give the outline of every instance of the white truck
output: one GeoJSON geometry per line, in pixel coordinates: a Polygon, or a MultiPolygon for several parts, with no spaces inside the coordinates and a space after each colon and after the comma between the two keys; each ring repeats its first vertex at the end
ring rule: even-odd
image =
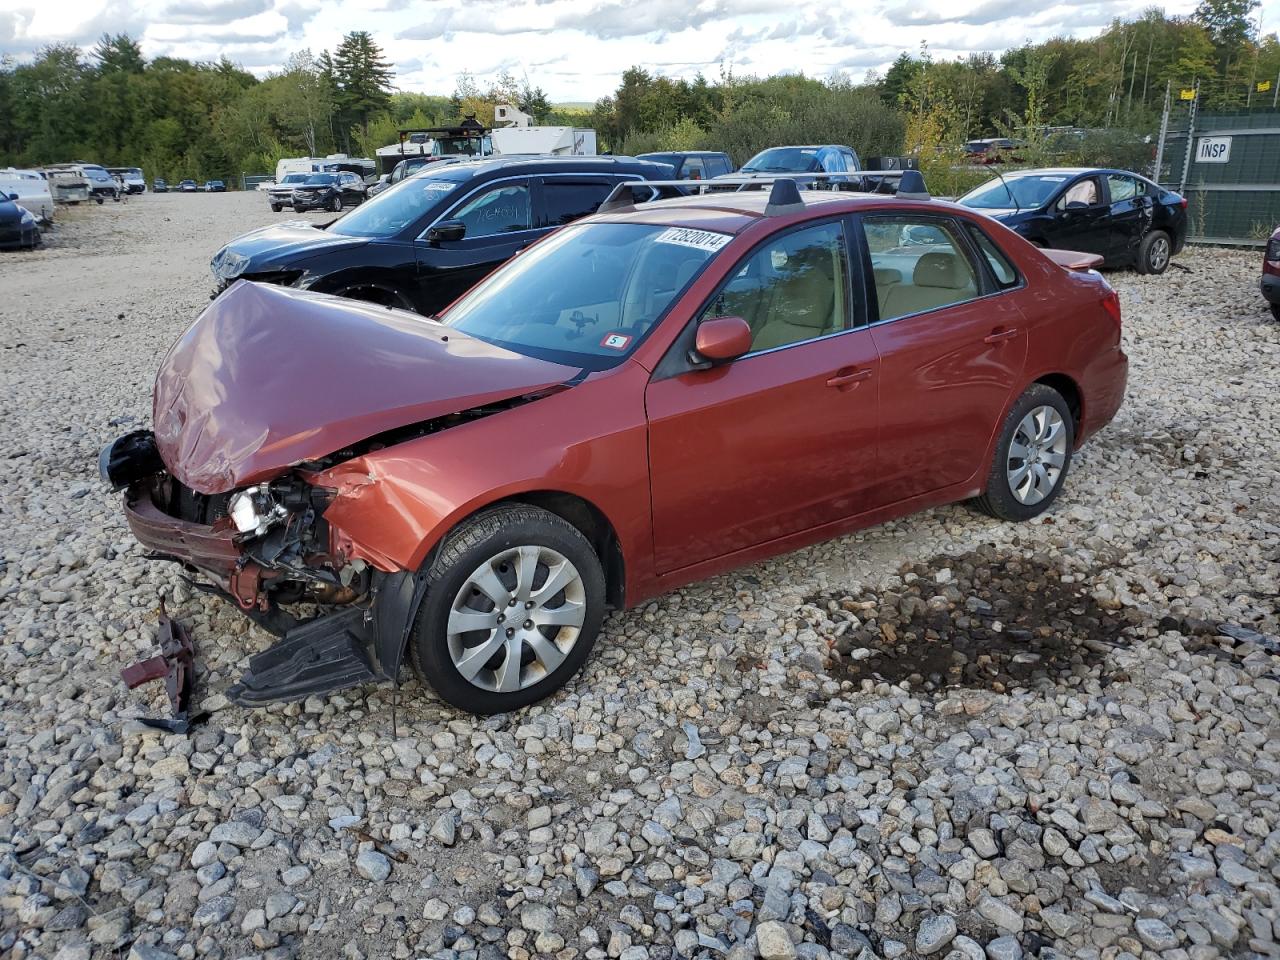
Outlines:
{"type": "Polygon", "coordinates": [[[532,123],[533,118],[510,104],[500,104],[495,107],[495,126],[491,133],[494,153],[498,155],[529,154],[564,156],[593,156],[597,154],[597,138],[594,129],[568,126],[537,126],[532,123]]]}
{"type": "Polygon", "coordinates": [[[30,212],[38,220],[47,223],[52,223],[54,212],[54,199],[51,185],[39,171],[10,168],[0,169],[0,196],[9,197],[16,195],[16,203],[30,212]]]}

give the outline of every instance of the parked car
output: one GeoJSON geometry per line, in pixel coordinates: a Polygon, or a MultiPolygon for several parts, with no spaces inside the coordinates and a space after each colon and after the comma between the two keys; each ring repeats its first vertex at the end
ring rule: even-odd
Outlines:
{"type": "MultiPolygon", "coordinates": [[[[510,711],[551,694],[581,668],[608,609],[637,605],[690,581],[938,504],[967,499],[1004,521],[1043,514],[1063,489],[1074,451],[1116,415],[1127,383],[1118,296],[1092,267],[1097,256],[1038,249],[972,209],[934,201],[799,190],[790,178],[758,191],[640,203],[620,197],[512,259],[431,322],[400,311],[258,283],[239,283],[210,306],[168,353],[156,378],[153,432],[134,432],[103,449],[102,475],[124,494],[126,520],[149,553],[175,560],[284,637],[257,657],[230,696],[240,704],[261,704],[397,676],[403,654],[448,703],[482,714],[510,711]],[[294,625],[287,605],[310,600],[324,605],[318,618],[294,625]]],[[[482,169],[508,175],[472,190],[455,180],[460,202],[539,169],[529,162],[439,171],[453,176],[482,169]]],[[[407,199],[428,191],[429,176],[384,195],[407,199]]],[[[509,195],[484,209],[512,212],[522,202],[509,195]]]]}
{"type": "Polygon", "coordinates": [[[287,206],[291,206],[294,188],[306,181],[313,174],[305,172],[295,172],[286,174],[279,182],[271,183],[266,189],[270,210],[277,213],[287,206]]]}
{"type": "MultiPolygon", "coordinates": [[[[810,145],[806,146],[784,146],[769,148],[755,155],[732,176],[737,177],[753,175],[768,179],[782,173],[810,173],[837,174],[861,170],[861,164],[855,151],[851,147],[840,145],[810,145]]],[[[813,180],[799,179],[800,186],[815,186],[842,189],[862,189],[862,178],[831,177],[813,180]]]]}
{"type": "Polygon", "coordinates": [[[593,157],[531,158],[521,157],[432,165],[420,174],[383,193],[327,225],[284,223],[255,230],[228,243],[212,259],[216,295],[237,279],[255,279],[358,298],[432,314],[446,306],[503,261],[558,226],[592,212],[620,181],[667,178],[668,167],[626,158],[593,157]]]}
{"type": "Polygon", "coordinates": [[[136,167],[115,167],[106,168],[111,175],[119,180],[127,194],[141,194],[146,192],[147,187],[143,171],[136,167]]]}
{"type": "Polygon", "coordinates": [[[1274,317],[1280,321],[1280,226],[1270,236],[1264,252],[1260,285],[1262,294],[1269,304],[1274,317]]]}
{"type": "Polygon", "coordinates": [[[50,184],[39,171],[10,168],[0,170],[0,195],[16,197],[16,204],[28,210],[39,222],[52,223],[54,212],[54,200],[50,184]]]}
{"type": "Polygon", "coordinates": [[[963,145],[967,162],[985,165],[999,163],[1021,161],[1021,152],[1028,146],[1024,141],[1007,138],[988,138],[968,141],[963,145]]]}
{"type": "Polygon", "coordinates": [[[204,184],[203,189],[206,192],[226,192],[226,184],[221,180],[209,180],[204,184]]]}
{"type": "Polygon", "coordinates": [[[673,169],[673,179],[704,180],[732,173],[735,169],[727,153],[700,151],[670,151],[637,155],[637,159],[666,164],[673,169]]]}
{"type": "Polygon", "coordinates": [[[123,193],[123,189],[120,183],[102,166],[95,164],[79,164],[85,177],[89,180],[91,197],[100,205],[108,199],[118,203],[123,193]]]}
{"type": "Polygon", "coordinates": [[[167,181],[163,179],[158,178],[153,181],[152,189],[154,193],[165,193],[169,192],[169,187],[167,181]]]}
{"type": "Polygon", "coordinates": [[[41,233],[35,216],[27,209],[17,203],[18,197],[16,193],[0,194],[0,248],[34,248],[42,242],[41,233]]]}
{"type": "Polygon", "coordinates": [[[78,169],[63,167],[51,167],[42,171],[48,182],[55,201],[72,205],[77,205],[90,199],[90,187],[89,182],[78,169]]]}
{"type": "Polygon", "coordinates": [[[1134,266],[1142,273],[1161,274],[1185,244],[1187,233],[1186,199],[1131,171],[1101,168],[1056,168],[1013,172],[984,183],[959,199],[959,203],[992,216],[1037,245],[1100,254],[1110,266],[1134,266]]]}
{"type": "Polygon", "coordinates": [[[177,189],[181,192],[198,192],[199,188],[195,181],[190,179],[185,179],[180,182],[177,189]]]}
{"type": "Polygon", "coordinates": [[[296,212],[315,209],[339,212],[346,206],[356,206],[365,200],[367,188],[360,176],[350,172],[311,173],[301,182],[294,185],[290,202],[296,212]]]}
{"type": "Polygon", "coordinates": [[[384,174],[373,184],[368,188],[368,196],[373,197],[418,172],[428,165],[451,164],[465,161],[462,157],[441,157],[430,155],[409,156],[396,164],[390,174],[384,174]]]}

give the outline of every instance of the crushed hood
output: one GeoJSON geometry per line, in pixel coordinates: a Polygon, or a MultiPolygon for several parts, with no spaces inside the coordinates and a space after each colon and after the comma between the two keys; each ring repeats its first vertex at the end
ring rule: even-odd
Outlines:
{"type": "Polygon", "coordinates": [[[347,236],[326,231],[306,221],[297,220],[277,223],[251,231],[226,244],[213,258],[211,266],[215,275],[222,279],[230,280],[243,274],[269,269],[275,264],[343,247],[356,247],[368,244],[369,238],[347,236]]]}
{"type": "Polygon", "coordinates": [[[152,421],[160,455],[170,474],[199,493],[214,494],[273,478],[298,463],[319,458],[386,431],[538,391],[567,380],[578,371],[573,368],[507,351],[409,312],[264,284],[239,282],[211,304],[171,349],[157,374],[152,421]]]}

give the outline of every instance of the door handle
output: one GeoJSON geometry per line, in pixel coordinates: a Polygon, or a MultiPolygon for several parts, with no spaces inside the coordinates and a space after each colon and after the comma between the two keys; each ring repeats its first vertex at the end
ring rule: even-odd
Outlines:
{"type": "Polygon", "coordinates": [[[1017,336],[1018,332],[1017,328],[1008,328],[1004,329],[997,329],[984,338],[984,343],[989,344],[996,344],[1013,338],[1017,336]]]}
{"type": "Polygon", "coordinates": [[[830,387],[839,388],[854,386],[860,382],[870,379],[872,372],[869,368],[844,372],[838,372],[826,380],[826,386],[830,387]]]}

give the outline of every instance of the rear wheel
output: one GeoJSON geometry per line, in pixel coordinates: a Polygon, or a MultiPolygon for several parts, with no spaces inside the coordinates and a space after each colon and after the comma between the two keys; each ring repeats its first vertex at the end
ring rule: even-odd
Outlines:
{"type": "Polygon", "coordinates": [[[1038,383],[1032,385],[1017,401],[1007,416],[1000,434],[984,492],[974,503],[985,512],[1002,520],[1019,521],[1030,519],[1045,511],[1059,495],[1069,471],[1074,440],[1074,422],[1070,410],[1062,396],[1050,387],[1038,383]]]}
{"type": "Polygon", "coordinates": [[[409,652],[414,670],[447,702],[469,712],[486,715],[514,710],[545,698],[563,686],[582,666],[595,642],[604,616],[605,580],[599,559],[583,534],[559,516],[525,505],[508,505],[478,514],[450,535],[429,568],[426,594],[414,625],[409,652]]]}
{"type": "Polygon", "coordinates": [[[1172,244],[1168,234],[1160,230],[1152,230],[1142,238],[1136,260],[1136,265],[1139,273],[1160,275],[1168,268],[1172,253],[1172,244]]]}

